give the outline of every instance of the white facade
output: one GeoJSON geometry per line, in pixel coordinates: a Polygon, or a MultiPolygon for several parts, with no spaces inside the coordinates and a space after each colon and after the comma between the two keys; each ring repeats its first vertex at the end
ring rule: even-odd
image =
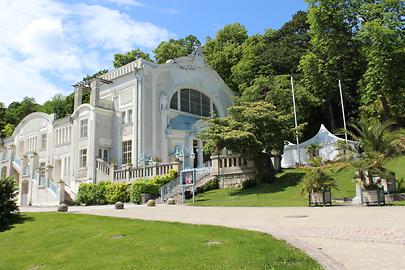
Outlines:
{"type": "Polygon", "coordinates": [[[11,138],[6,139],[0,157],[1,174],[14,175],[18,179],[20,191],[20,204],[54,204],[60,202],[66,194],[74,198],[81,183],[88,182],[97,182],[115,179],[114,168],[107,164],[115,163],[120,167],[128,163],[135,167],[142,167],[146,161],[152,160],[167,163],[175,161],[175,152],[179,153],[183,156],[185,167],[202,166],[206,159],[202,151],[203,143],[196,138],[201,125],[200,118],[214,112],[221,117],[225,116],[227,108],[232,104],[233,93],[213,69],[206,64],[201,49],[197,49],[192,55],[175,59],[160,65],[140,59],[96,78],[91,84],[91,96],[89,104],[81,104],[83,85],[75,86],[75,107],[72,115],[62,119],[55,120],[53,115],[41,113],[33,113],[24,118],[16,128],[11,138]]]}

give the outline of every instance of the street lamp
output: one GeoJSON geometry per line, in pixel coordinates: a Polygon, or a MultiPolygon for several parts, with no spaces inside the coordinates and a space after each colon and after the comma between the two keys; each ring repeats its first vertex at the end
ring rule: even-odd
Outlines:
{"type": "Polygon", "coordinates": [[[195,154],[193,150],[190,152],[189,153],[188,149],[184,146],[177,145],[176,148],[175,157],[181,161],[182,161],[182,170],[186,169],[185,168],[185,163],[186,157],[190,157],[193,161],[195,157],[195,154]]]}
{"type": "Polygon", "coordinates": [[[146,174],[146,166],[145,155],[143,153],[139,153],[138,156],[138,167],[142,166],[140,165],[143,164],[143,178],[145,178],[146,174]]]}

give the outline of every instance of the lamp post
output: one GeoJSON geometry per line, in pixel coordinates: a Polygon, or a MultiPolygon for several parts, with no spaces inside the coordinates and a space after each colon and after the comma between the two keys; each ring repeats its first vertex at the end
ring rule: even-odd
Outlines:
{"type": "Polygon", "coordinates": [[[181,161],[182,161],[182,170],[186,169],[185,168],[186,157],[190,157],[193,161],[195,157],[195,154],[193,150],[192,149],[191,154],[185,146],[181,146],[177,145],[176,148],[175,157],[181,161]]]}
{"type": "Polygon", "coordinates": [[[145,178],[146,174],[146,166],[145,155],[143,153],[139,153],[138,158],[138,166],[142,166],[141,165],[143,162],[143,178],[145,178]]]}

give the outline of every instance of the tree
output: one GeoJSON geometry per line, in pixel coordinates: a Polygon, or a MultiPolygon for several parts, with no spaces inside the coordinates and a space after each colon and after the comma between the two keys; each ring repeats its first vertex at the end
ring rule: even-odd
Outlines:
{"type": "Polygon", "coordinates": [[[58,118],[62,118],[66,116],[72,114],[71,109],[68,105],[67,107],[66,97],[60,94],[56,94],[52,99],[45,102],[41,107],[40,111],[50,114],[55,113],[55,116],[58,120],[58,118]]]}
{"type": "Polygon", "coordinates": [[[2,220],[9,218],[13,215],[17,213],[18,213],[17,198],[16,199],[17,193],[18,187],[17,187],[15,179],[13,177],[1,176],[0,183],[0,221],[4,221],[2,220]]]}
{"type": "Polygon", "coordinates": [[[239,153],[248,158],[255,159],[259,174],[263,173],[261,162],[263,155],[281,155],[284,147],[284,141],[290,139],[293,135],[295,130],[292,127],[292,115],[277,111],[276,107],[270,103],[263,101],[247,102],[239,101],[228,109],[228,116],[222,119],[216,118],[206,119],[206,128],[201,132],[200,136],[202,140],[206,141],[206,150],[213,154],[218,154],[224,148],[239,153]]]}
{"type": "Polygon", "coordinates": [[[8,131],[9,135],[11,126],[13,129],[20,123],[22,119],[28,115],[33,112],[39,111],[40,105],[37,104],[34,98],[25,97],[22,102],[12,102],[8,107],[5,113],[5,119],[6,125],[3,129],[4,131],[6,126],[8,131]],[[9,125],[7,127],[7,124],[11,124],[9,125]]]}
{"type": "Polygon", "coordinates": [[[403,1],[399,0],[385,1],[378,0],[376,1],[362,1],[358,9],[358,16],[361,23],[361,27],[356,38],[361,44],[361,51],[367,62],[367,68],[360,83],[361,87],[361,109],[365,116],[378,116],[381,114],[385,120],[394,117],[398,117],[405,112],[405,79],[403,75],[405,72],[405,39],[404,35],[405,27],[404,21],[405,5],[403,1]]]}
{"type": "Polygon", "coordinates": [[[114,59],[113,64],[114,68],[117,68],[123,66],[140,58],[153,62],[154,61],[150,58],[149,54],[144,52],[139,49],[135,49],[123,54],[119,54],[119,53],[114,55],[114,59]]]}
{"type": "Polygon", "coordinates": [[[242,56],[242,45],[248,38],[247,30],[240,23],[234,23],[226,26],[217,32],[216,36],[212,39],[208,37],[205,44],[204,49],[207,61],[216,71],[228,86],[236,92],[238,92],[238,87],[233,78],[231,68],[239,62],[242,56]]]}
{"type": "Polygon", "coordinates": [[[178,40],[174,39],[170,39],[169,41],[162,41],[154,51],[156,60],[160,64],[164,63],[170,59],[174,59],[182,56],[186,56],[190,54],[197,48],[201,46],[201,42],[193,35],[189,35],[186,37],[178,40]]]}
{"type": "Polygon", "coordinates": [[[361,60],[358,45],[353,39],[353,29],[358,25],[350,5],[350,1],[342,0],[308,0],[309,8],[308,20],[310,27],[311,46],[309,52],[303,56],[300,62],[300,70],[302,73],[302,83],[307,90],[324,100],[323,109],[327,117],[327,126],[333,131],[337,128],[336,119],[337,117],[334,108],[339,108],[340,104],[337,83],[338,79],[343,79],[345,103],[348,111],[356,108],[357,92],[357,83],[361,75],[361,60]]]}

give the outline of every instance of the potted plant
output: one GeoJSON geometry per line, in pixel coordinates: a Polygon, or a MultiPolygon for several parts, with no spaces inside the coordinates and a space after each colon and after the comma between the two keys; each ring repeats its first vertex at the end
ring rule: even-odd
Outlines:
{"type": "Polygon", "coordinates": [[[337,188],[336,179],[332,175],[333,173],[325,167],[321,165],[322,161],[319,157],[311,160],[310,162],[312,166],[310,170],[303,178],[300,183],[301,187],[301,194],[308,195],[309,206],[314,205],[321,205],[326,206],[327,204],[332,205],[332,201],[331,188],[337,188]]]}
{"type": "Polygon", "coordinates": [[[389,191],[390,187],[394,187],[391,191],[395,191],[395,177],[394,173],[389,171],[386,166],[389,161],[396,158],[404,152],[405,148],[404,140],[405,134],[404,129],[393,130],[394,121],[388,121],[382,122],[376,118],[369,119],[363,118],[356,122],[348,125],[352,128],[348,132],[353,138],[359,142],[361,150],[363,151],[360,159],[351,162],[351,165],[356,168],[356,182],[358,186],[356,193],[356,198],[360,197],[361,203],[372,204],[376,203],[380,205],[385,203],[384,191],[389,191]]]}

